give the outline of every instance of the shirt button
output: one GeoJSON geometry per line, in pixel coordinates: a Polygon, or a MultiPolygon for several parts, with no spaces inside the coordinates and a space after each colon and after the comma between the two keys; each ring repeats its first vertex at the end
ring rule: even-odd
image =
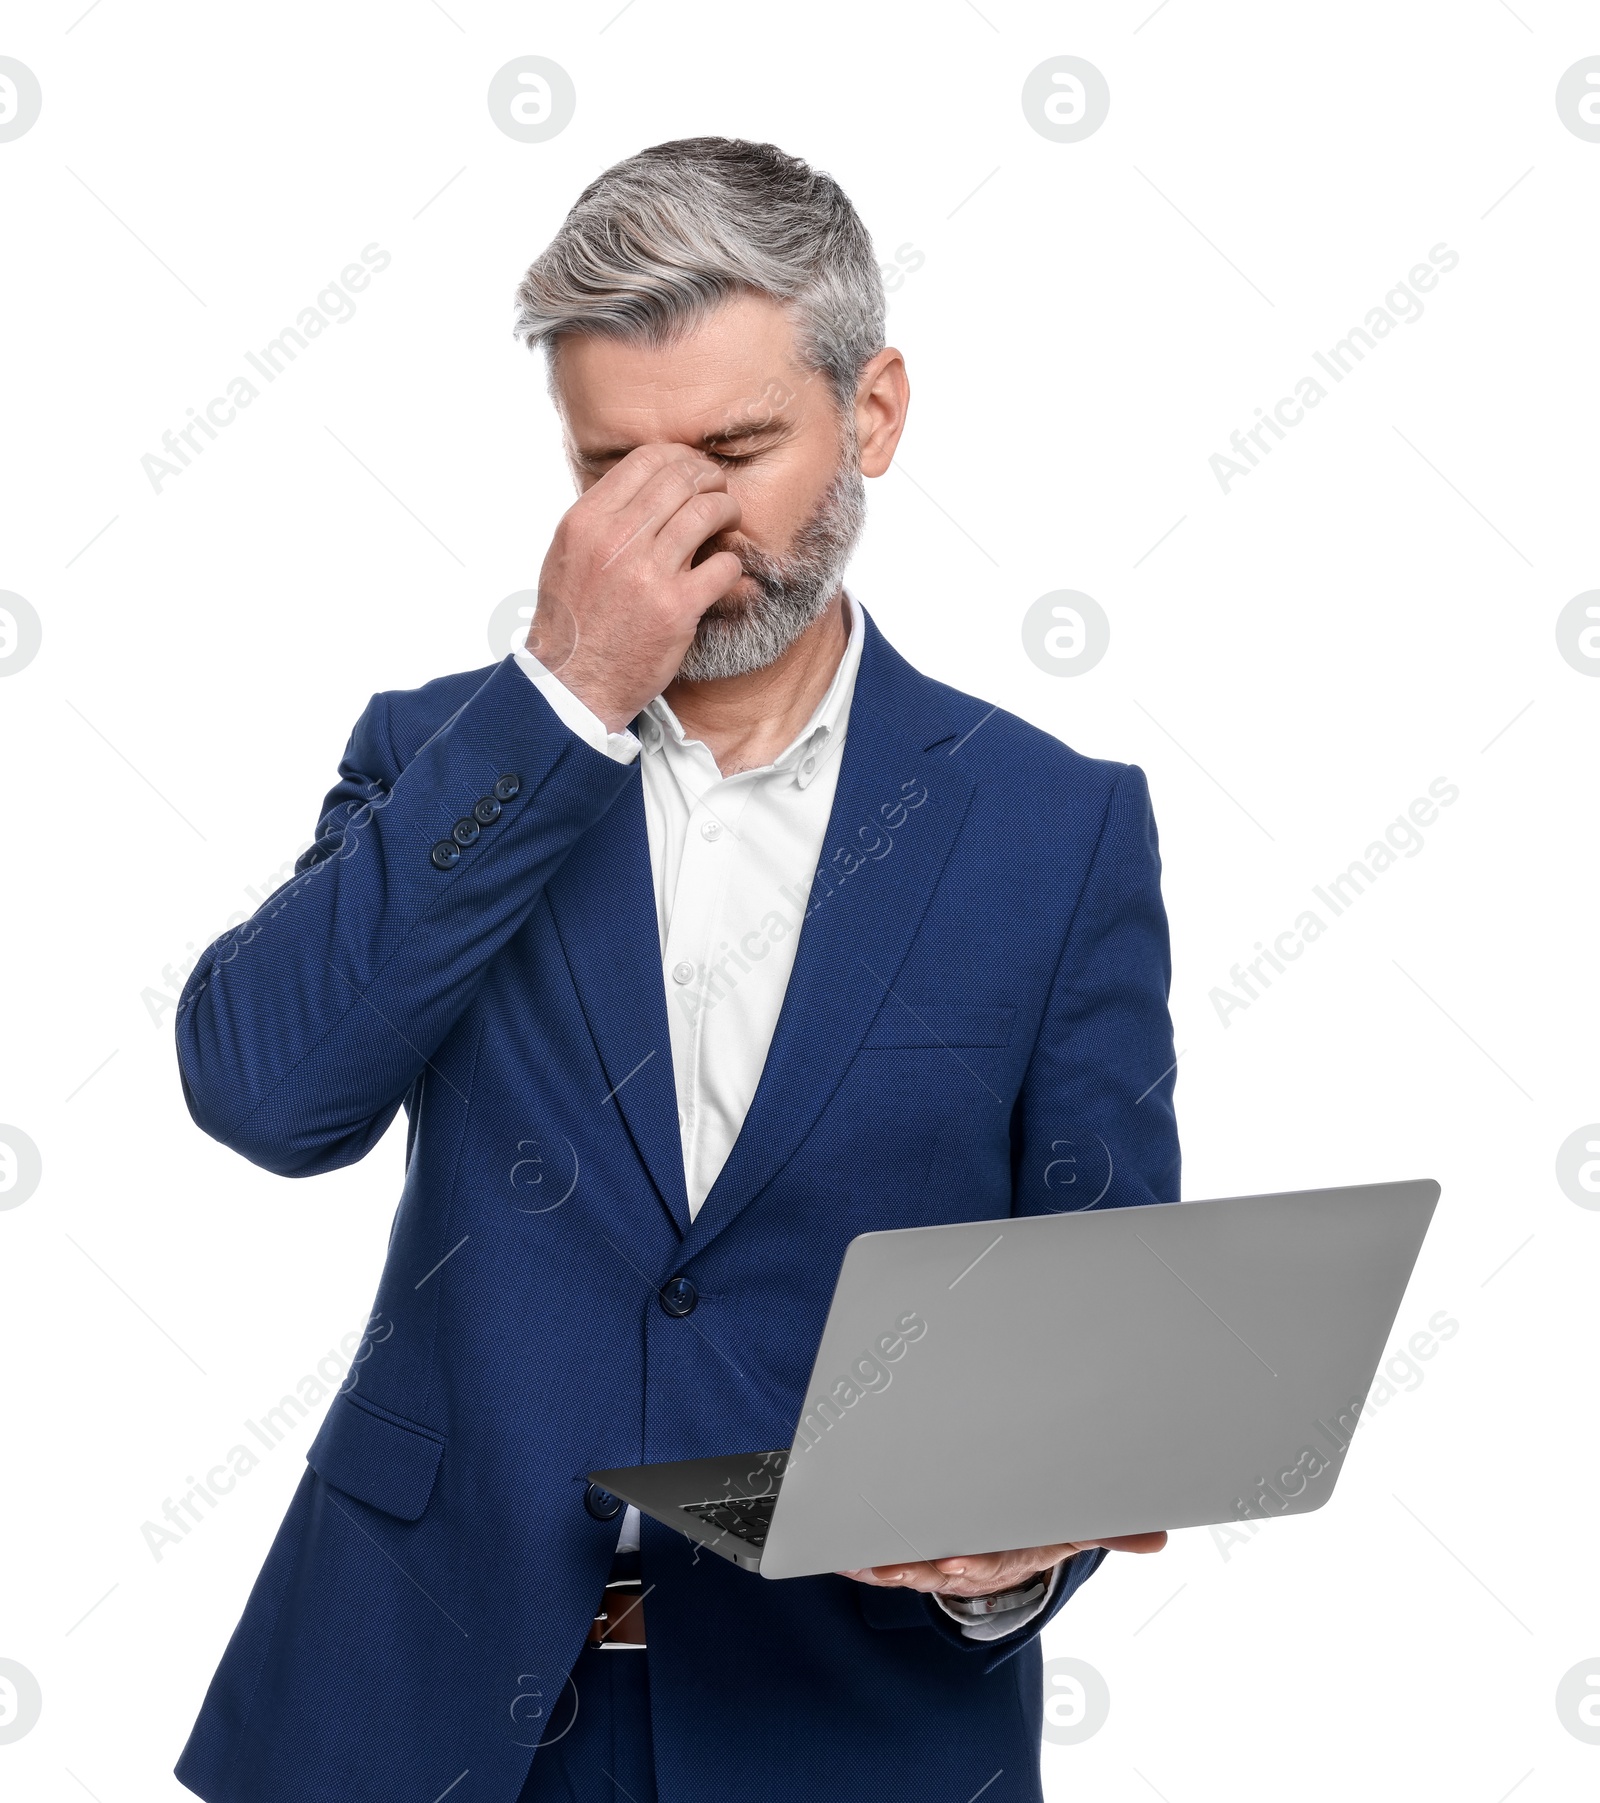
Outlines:
{"type": "Polygon", "coordinates": [[[721,825],[712,819],[702,823],[701,834],[706,841],[714,841],[721,837],[722,829],[721,825]]]}
{"type": "Polygon", "coordinates": [[[808,776],[812,774],[816,766],[816,758],[808,757],[801,763],[801,770],[803,774],[808,776]]]}
{"type": "Polygon", "coordinates": [[[674,966],[671,974],[675,983],[684,985],[690,982],[694,975],[694,966],[686,960],[674,966]]]}

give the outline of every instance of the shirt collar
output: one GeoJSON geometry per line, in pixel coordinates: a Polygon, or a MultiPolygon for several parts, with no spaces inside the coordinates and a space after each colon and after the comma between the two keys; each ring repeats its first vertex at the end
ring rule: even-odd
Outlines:
{"type": "MultiPolygon", "coordinates": [[[[795,786],[804,789],[816,777],[827,755],[837,750],[842,742],[865,637],[864,611],[858,599],[846,588],[845,605],[849,625],[846,647],[828,688],[802,730],[766,768],[766,772],[793,771],[795,786]]],[[[663,696],[656,697],[641,713],[635,727],[646,753],[663,753],[669,744],[681,749],[701,742],[688,740],[681,723],[663,696]]]]}

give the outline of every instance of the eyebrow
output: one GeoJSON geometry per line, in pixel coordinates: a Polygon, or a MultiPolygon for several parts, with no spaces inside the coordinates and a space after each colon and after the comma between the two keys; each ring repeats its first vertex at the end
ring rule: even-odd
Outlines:
{"type": "MultiPolygon", "coordinates": [[[[714,445],[738,443],[788,429],[789,422],[774,415],[763,422],[749,421],[730,425],[725,428],[706,433],[697,442],[697,448],[707,450],[714,445]]],[[[620,445],[578,452],[579,461],[586,463],[594,463],[626,456],[636,445],[620,445]]]]}

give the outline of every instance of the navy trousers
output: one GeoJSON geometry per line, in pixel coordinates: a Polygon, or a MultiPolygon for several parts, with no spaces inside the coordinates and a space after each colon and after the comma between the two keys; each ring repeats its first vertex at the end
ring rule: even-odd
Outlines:
{"type": "Polygon", "coordinates": [[[537,1753],[518,1803],[657,1803],[650,1726],[647,1656],[643,1648],[584,1648],[573,1668],[537,1753]]]}

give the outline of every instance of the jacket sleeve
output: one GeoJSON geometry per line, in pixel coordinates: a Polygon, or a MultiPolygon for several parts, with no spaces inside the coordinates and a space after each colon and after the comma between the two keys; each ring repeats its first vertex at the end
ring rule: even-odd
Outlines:
{"type": "Polygon", "coordinates": [[[1016,1159],[1013,1213],[1034,1214],[1174,1202],[1179,1198],[1180,1159],[1174,1100],[1176,1061],[1168,1002],[1171,972],[1168,926],[1160,889],[1161,861],[1145,775],[1137,765],[1127,765],[1112,787],[1094,856],[1070,922],[1042,1023],[1019,1098],[1012,1137],[1016,1159]]]}
{"type": "Polygon", "coordinates": [[[406,762],[396,753],[388,697],[376,695],[355,727],[311,848],[298,860],[295,877],[267,898],[251,919],[221,936],[204,954],[184,987],[176,1024],[177,1051],[189,1111],[206,1133],[281,1175],[309,1175],[357,1161],[380,1139],[429,1057],[471,1002],[490,960],[526,920],[569,849],[637,777],[632,768],[593,751],[567,729],[509,657],[406,762]],[[477,834],[440,869],[432,853],[482,803],[477,834]]]}
{"type": "MultiPolygon", "coordinates": [[[[1132,764],[1122,769],[1111,790],[1098,843],[1068,929],[1042,1025],[1017,1104],[1013,1212],[1025,1214],[1174,1202],[1179,1198],[1180,1155],[1173,1099],[1176,1060],[1168,1002],[1171,969],[1168,927],[1161,895],[1158,841],[1144,772],[1132,764]]],[[[925,1594],[916,1601],[935,1630],[991,1670],[1041,1633],[1109,1554],[1093,1548],[1068,1560],[1047,1606],[1012,1633],[989,1641],[974,1641],[925,1594]]]]}

